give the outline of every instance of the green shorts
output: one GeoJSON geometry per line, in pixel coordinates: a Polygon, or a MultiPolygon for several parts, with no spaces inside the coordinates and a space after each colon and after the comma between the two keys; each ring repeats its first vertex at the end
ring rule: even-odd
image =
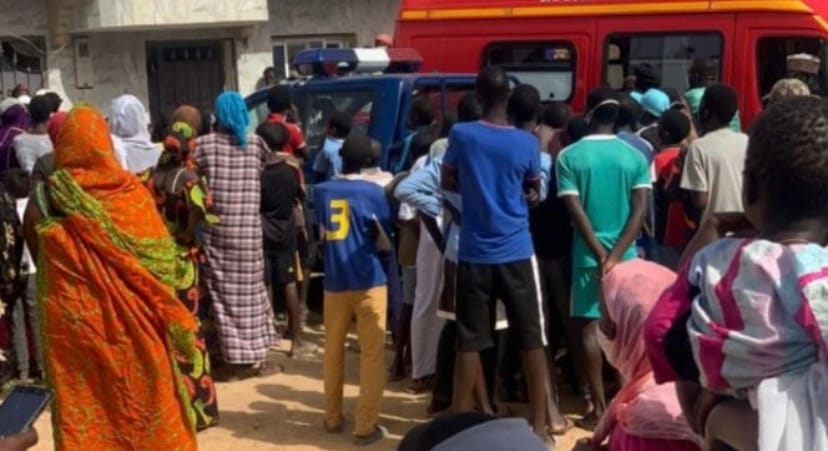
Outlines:
{"type": "Polygon", "coordinates": [[[595,267],[587,268],[582,268],[574,267],[572,277],[572,294],[570,312],[571,316],[575,318],[579,318],[600,319],[600,302],[601,278],[599,274],[600,268],[595,267]]]}

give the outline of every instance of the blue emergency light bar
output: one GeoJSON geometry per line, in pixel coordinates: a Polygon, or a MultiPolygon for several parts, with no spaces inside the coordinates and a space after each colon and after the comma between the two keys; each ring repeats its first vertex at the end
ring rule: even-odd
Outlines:
{"type": "Polygon", "coordinates": [[[310,49],[299,52],[293,59],[293,66],[301,76],[333,76],[354,73],[413,73],[419,70],[423,62],[421,55],[415,49],[399,48],[327,48],[323,49],[310,49]]]}

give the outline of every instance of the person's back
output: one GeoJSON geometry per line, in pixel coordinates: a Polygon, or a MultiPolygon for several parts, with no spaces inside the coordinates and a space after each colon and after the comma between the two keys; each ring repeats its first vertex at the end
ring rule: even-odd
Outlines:
{"type": "MultiPolygon", "coordinates": [[[[590,135],[562,151],[558,161],[559,195],[565,195],[571,192],[579,196],[597,237],[606,248],[611,249],[617,241],[630,213],[630,199],[632,191],[637,188],[651,186],[649,166],[641,153],[623,141],[611,135],[590,135]]],[[[586,260],[572,263],[581,266],[598,266],[590,252],[585,249],[581,254],[586,256],[586,260]]],[[[582,237],[576,236],[576,247],[586,247],[582,237]]],[[[632,247],[626,254],[633,252],[632,247]]]]}
{"type": "Polygon", "coordinates": [[[689,154],[701,157],[693,161],[694,167],[685,172],[691,171],[690,180],[694,180],[692,174],[703,174],[709,196],[709,202],[704,214],[724,212],[738,212],[743,211],[741,194],[745,159],[748,142],[748,136],[742,133],[737,133],[728,128],[722,128],[716,131],[709,133],[690,144],[689,154]]]}
{"type": "Polygon", "coordinates": [[[460,258],[471,263],[502,263],[531,257],[533,251],[528,225],[528,206],[523,196],[526,181],[539,178],[539,156],[537,139],[529,133],[512,127],[503,127],[481,121],[456,125],[452,131],[444,164],[456,168],[462,192],[464,217],[461,238],[460,258]]]}
{"type": "Polygon", "coordinates": [[[340,179],[325,182],[316,186],[314,190],[315,203],[319,220],[326,228],[325,259],[325,266],[328,271],[325,281],[326,290],[336,291],[366,289],[384,284],[386,276],[378,256],[378,252],[373,243],[374,238],[369,232],[373,227],[373,215],[390,217],[389,207],[383,189],[373,182],[361,180],[340,179]]]}

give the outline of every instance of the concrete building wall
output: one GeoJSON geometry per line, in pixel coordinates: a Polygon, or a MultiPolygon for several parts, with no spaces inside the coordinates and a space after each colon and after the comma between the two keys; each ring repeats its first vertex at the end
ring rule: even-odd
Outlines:
{"type": "MultiPolygon", "coordinates": [[[[225,73],[231,81],[226,88],[237,89],[246,95],[254,90],[264,68],[273,65],[273,44],[275,40],[293,36],[302,37],[325,35],[340,35],[355,36],[357,45],[370,46],[376,33],[392,33],[399,0],[267,0],[270,20],[266,23],[225,28],[207,27],[184,27],[176,30],[165,26],[151,31],[118,31],[75,33],[72,38],[80,36],[88,38],[93,69],[90,89],[78,89],[76,85],[74,49],[71,38],[66,46],[56,48],[46,45],[46,60],[48,88],[62,94],[67,101],[65,109],[78,102],[85,102],[104,109],[113,98],[129,92],[148,104],[149,94],[145,44],[149,41],[179,41],[209,39],[232,39],[234,61],[228,61],[225,73]]],[[[22,3],[16,0],[0,0],[0,36],[36,36],[49,38],[46,0],[34,0],[22,3]]],[[[239,0],[222,4],[255,4],[257,0],[239,0]]],[[[86,0],[108,4],[113,0],[86,0]]],[[[155,3],[172,4],[177,2],[154,0],[155,3]]],[[[206,0],[191,0],[197,4],[206,0]]],[[[126,17],[121,23],[129,23],[126,17]]],[[[145,2],[129,1],[136,4],[145,2]]]]}
{"type": "Polygon", "coordinates": [[[176,27],[215,23],[222,24],[263,22],[268,20],[268,0],[173,0],[81,0],[76,7],[76,25],[73,30],[104,30],[118,28],[176,27]]]}
{"type": "Polygon", "coordinates": [[[270,16],[270,31],[273,36],[306,35],[356,34],[357,46],[372,46],[376,33],[385,33],[392,34],[394,30],[394,22],[400,1],[398,0],[269,0],[270,16]]]}

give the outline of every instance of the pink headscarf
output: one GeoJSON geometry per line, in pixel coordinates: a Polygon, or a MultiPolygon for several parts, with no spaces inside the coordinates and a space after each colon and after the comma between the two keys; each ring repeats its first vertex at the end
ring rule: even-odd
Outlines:
{"type": "Polygon", "coordinates": [[[616,335],[612,341],[600,333],[599,341],[607,359],[619,371],[624,386],[610,404],[595,433],[592,443],[599,443],[612,434],[615,427],[620,426],[630,435],[642,438],[689,441],[701,445],[701,440],[691,429],[684,419],[677,397],[674,384],[656,385],[645,347],[643,332],[644,323],[659,297],[676,279],[676,274],[668,269],[657,264],[637,259],[619,265],[602,281],[607,314],[614,324],[616,335]]]}

